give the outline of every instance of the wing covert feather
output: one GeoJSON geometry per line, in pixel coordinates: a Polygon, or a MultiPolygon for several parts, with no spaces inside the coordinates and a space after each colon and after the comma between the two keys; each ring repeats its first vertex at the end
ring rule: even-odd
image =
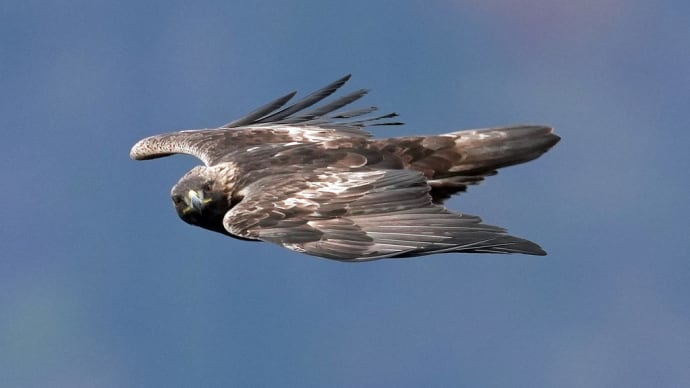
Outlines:
{"type": "Polygon", "coordinates": [[[418,172],[406,170],[382,170],[361,172],[344,172],[322,171],[311,174],[295,174],[291,176],[270,176],[254,183],[242,191],[244,198],[225,215],[224,227],[233,235],[275,243],[296,251],[318,256],[347,261],[371,260],[389,257],[404,257],[446,252],[476,252],[546,254],[537,244],[506,234],[504,228],[483,224],[479,217],[454,212],[433,203],[423,176],[418,172]]]}

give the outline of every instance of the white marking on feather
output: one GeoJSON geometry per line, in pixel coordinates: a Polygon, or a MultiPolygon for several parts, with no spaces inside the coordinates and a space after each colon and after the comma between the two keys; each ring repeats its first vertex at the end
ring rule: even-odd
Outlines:
{"type": "Polygon", "coordinates": [[[284,247],[292,250],[298,252],[303,253],[307,251],[299,244],[283,244],[284,247]]]}
{"type": "Polygon", "coordinates": [[[503,131],[497,130],[487,131],[487,129],[483,129],[479,130],[469,130],[461,131],[449,134],[456,137],[455,141],[456,145],[461,145],[468,142],[473,142],[489,139],[497,139],[504,138],[508,135],[503,131]]]}
{"type": "Polygon", "coordinates": [[[361,131],[361,134],[356,131],[343,131],[332,128],[327,128],[316,126],[298,126],[274,125],[271,127],[274,131],[281,132],[287,132],[297,143],[310,142],[321,142],[334,139],[335,138],[358,137],[367,136],[365,131],[361,131]]]}
{"type": "Polygon", "coordinates": [[[315,202],[307,199],[295,197],[291,197],[281,201],[275,202],[274,205],[276,208],[283,209],[287,209],[296,207],[305,208],[310,208],[319,205],[315,202]]]}
{"type": "Polygon", "coordinates": [[[346,175],[348,179],[346,180],[340,176],[332,174],[323,174],[317,175],[318,181],[308,183],[310,187],[320,192],[324,192],[333,193],[337,195],[342,193],[352,188],[368,184],[380,177],[383,173],[378,176],[372,177],[372,172],[351,172],[346,175]],[[334,178],[338,179],[335,181],[328,181],[334,178]]]}
{"type": "Polygon", "coordinates": [[[290,127],[286,130],[288,130],[289,135],[293,137],[297,141],[320,142],[326,140],[333,137],[329,132],[333,132],[317,127],[290,127]]]}

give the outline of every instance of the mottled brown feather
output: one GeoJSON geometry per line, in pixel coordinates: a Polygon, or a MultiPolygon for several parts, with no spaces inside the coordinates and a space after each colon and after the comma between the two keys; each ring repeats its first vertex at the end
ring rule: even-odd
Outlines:
{"type": "Polygon", "coordinates": [[[220,128],[171,132],[142,139],[133,146],[129,156],[138,160],[152,159],[179,153],[194,155],[204,162],[180,179],[171,192],[177,212],[185,222],[237,238],[271,242],[299,252],[344,261],[362,261],[393,257],[404,257],[451,252],[546,254],[539,246],[529,241],[509,235],[502,228],[481,223],[481,218],[451,211],[441,205],[444,200],[496,173],[497,169],[526,162],[539,157],[560,140],[548,126],[524,125],[453,132],[440,135],[374,139],[364,128],[379,125],[398,125],[395,113],[366,117],[377,109],[368,107],[344,111],[336,111],[363,97],[368,92],[362,89],[312,108],[340,88],[350,77],[346,76],[287,106],[294,93],[283,96],[220,128]],[[196,208],[190,211],[192,193],[196,208]]]}

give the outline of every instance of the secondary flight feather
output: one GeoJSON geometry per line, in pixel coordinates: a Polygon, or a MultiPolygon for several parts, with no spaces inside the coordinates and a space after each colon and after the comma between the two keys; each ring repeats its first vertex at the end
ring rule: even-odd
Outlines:
{"type": "Polygon", "coordinates": [[[219,128],[181,131],[148,137],[137,142],[129,154],[135,160],[152,159],[179,153],[194,155],[205,163],[186,173],[172,189],[171,196],[178,215],[187,223],[240,239],[270,242],[298,252],[343,261],[363,261],[456,252],[546,254],[543,249],[533,242],[507,234],[503,228],[484,224],[479,217],[452,211],[442,205],[445,200],[496,173],[497,169],[537,159],[560,140],[549,126],[523,125],[459,131],[438,135],[374,139],[365,128],[380,125],[399,125],[393,113],[372,117],[375,107],[340,110],[366,95],[367,90],[358,90],[314,107],[334,93],[350,79],[348,75],[289,105],[296,92],[289,93],[219,128]]]}

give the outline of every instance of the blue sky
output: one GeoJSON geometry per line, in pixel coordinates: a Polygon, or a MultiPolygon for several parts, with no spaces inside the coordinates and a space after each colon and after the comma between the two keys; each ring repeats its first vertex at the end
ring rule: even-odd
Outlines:
{"type": "Polygon", "coordinates": [[[0,206],[0,385],[25,387],[214,386],[410,386],[521,386],[544,387],[681,386],[690,381],[690,213],[688,205],[690,66],[688,5],[683,1],[621,1],[471,0],[459,1],[246,2],[4,1],[0,13],[0,118],[4,200],[0,206]],[[189,226],[178,219],[169,200],[169,188],[198,161],[186,155],[142,163],[128,159],[129,148],[137,139],[161,132],[219,126],[280,95],[296,89],[305,94],[349,72],[355,75],[345,89],[371,88],[364,104],[399,113],[406,126],[376,129],[378,137],[438,133],[466,128],[538,122],[555,126],[564,140],[540,160],[508,169],[447,204],[542,244],[550,256],[447,255],[350,265],[300,255],[266,244],[241,242],[189,226]]]}

